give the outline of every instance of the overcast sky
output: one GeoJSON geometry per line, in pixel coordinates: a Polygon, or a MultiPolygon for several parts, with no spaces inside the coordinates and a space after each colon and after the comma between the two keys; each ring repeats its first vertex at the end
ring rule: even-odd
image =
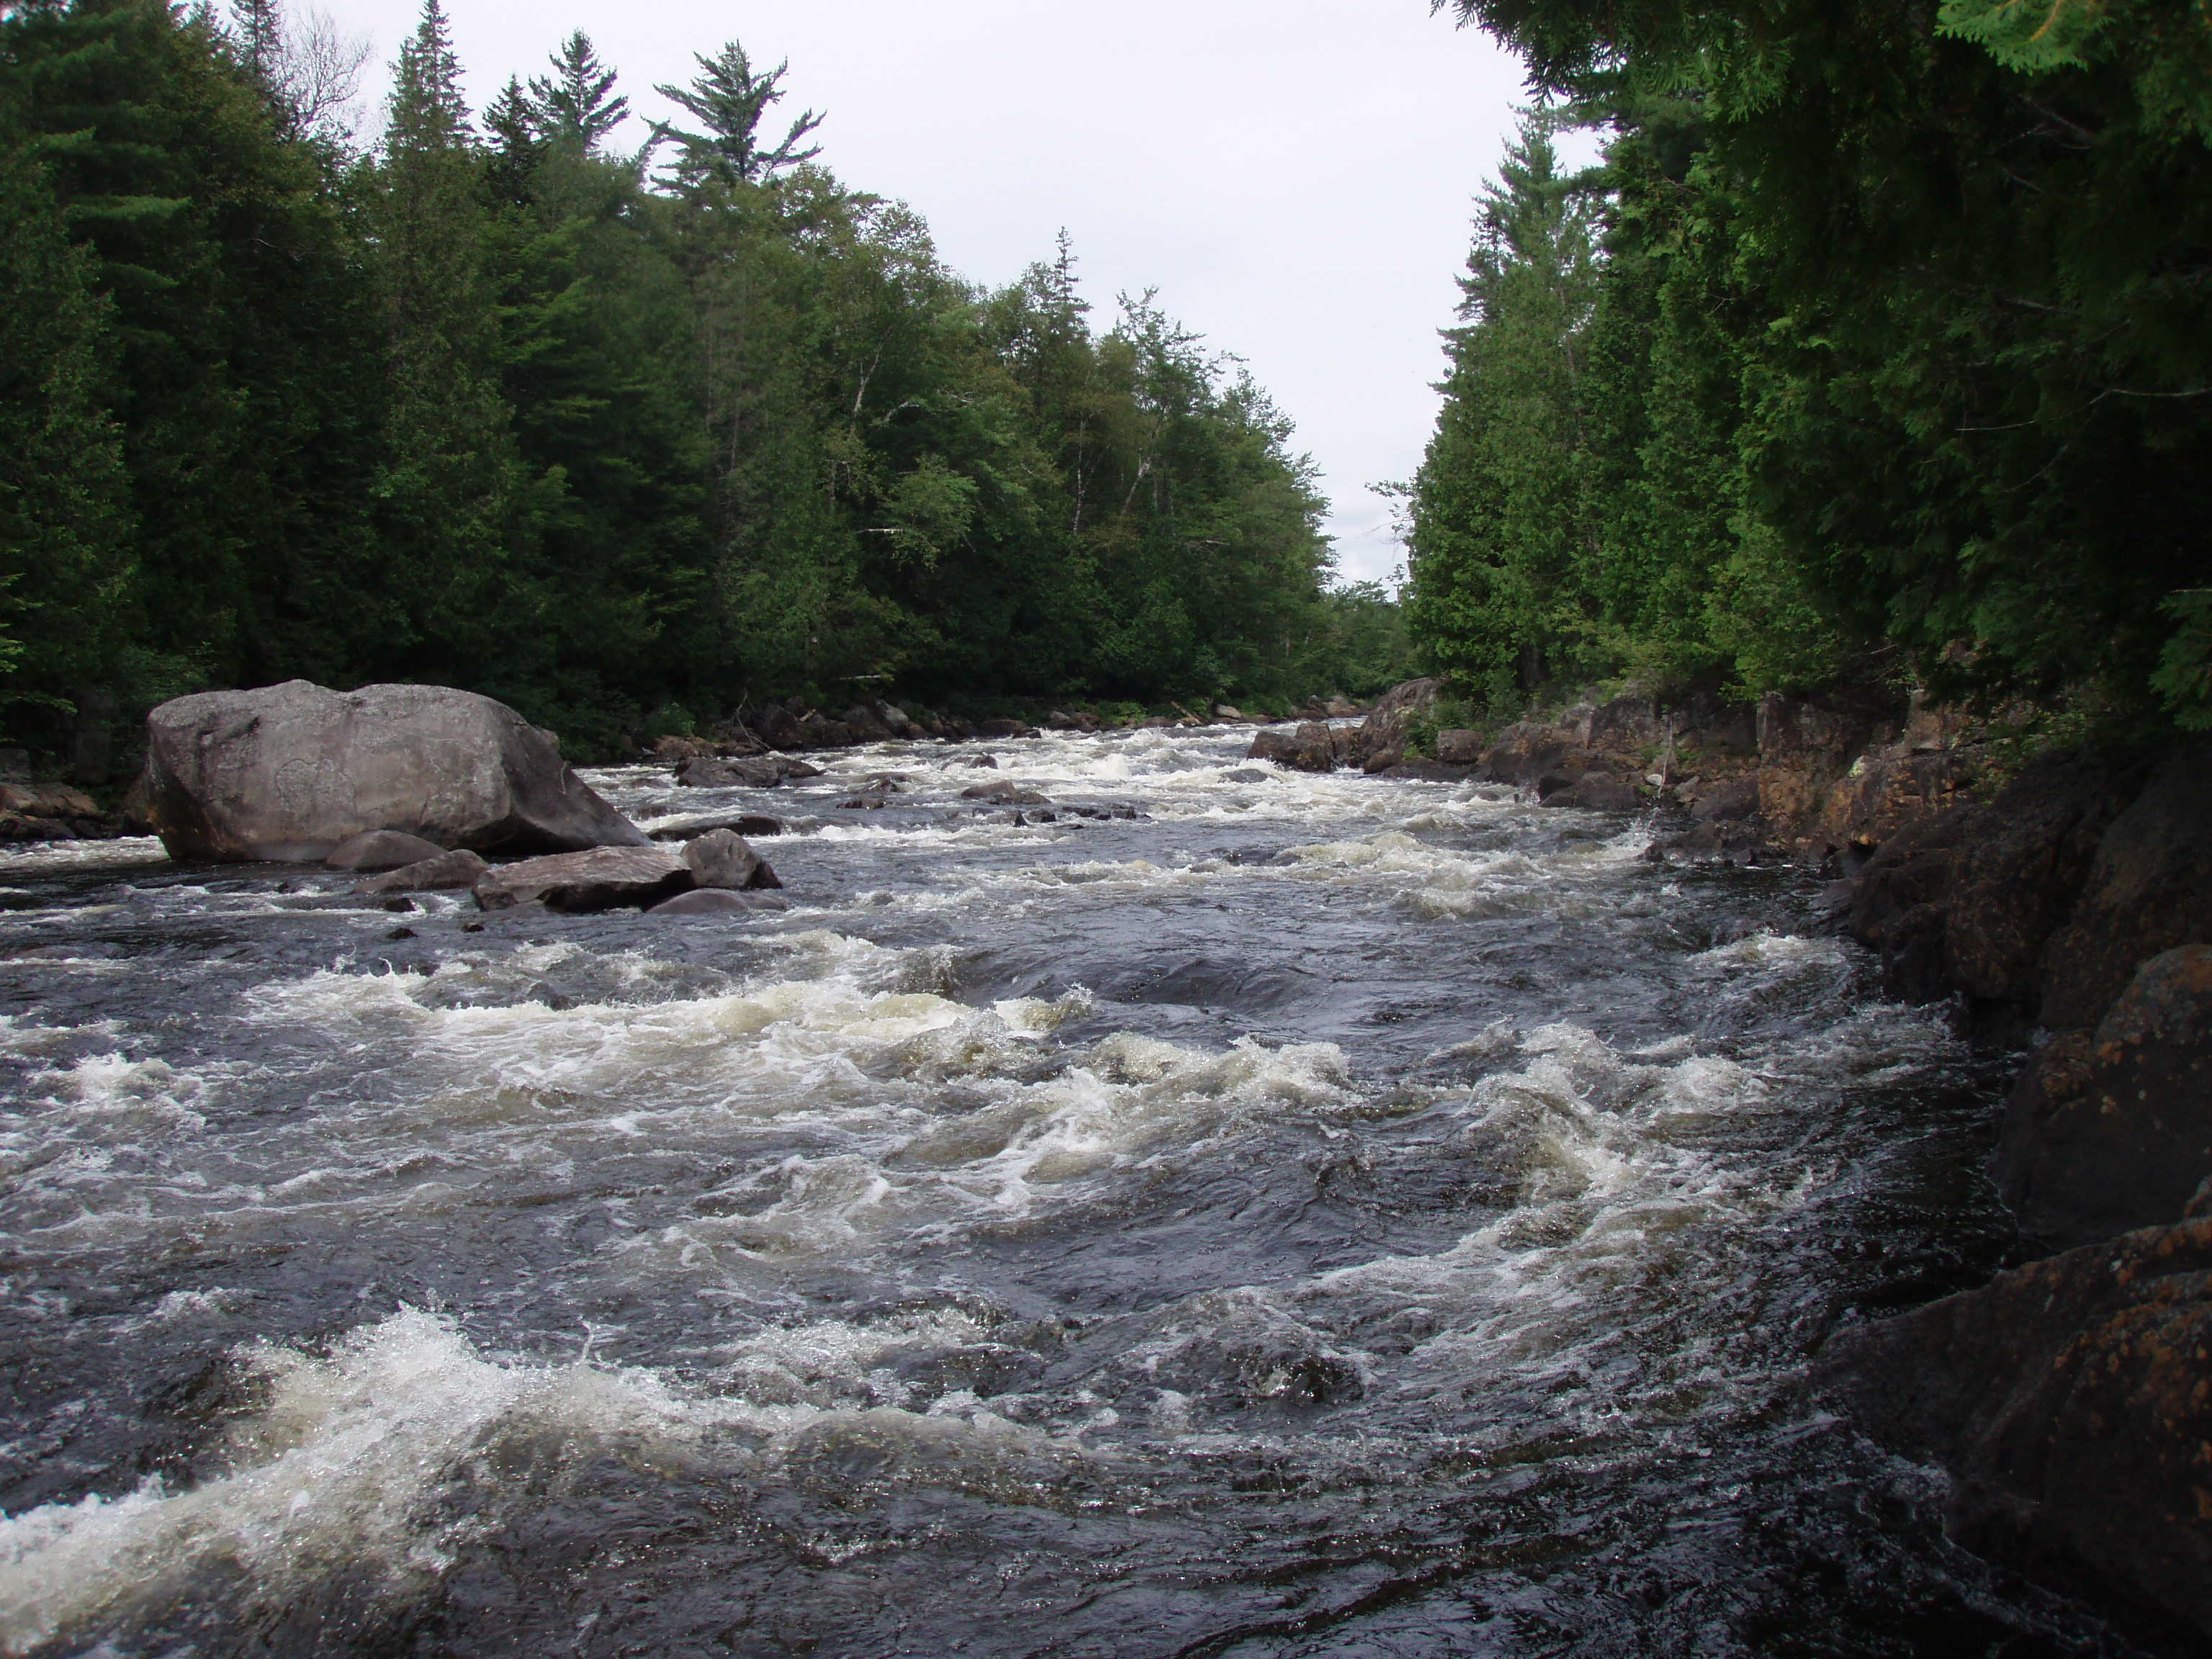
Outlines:
{"type": "MultiPolygon", "coordinates": [[[[457,46],[477,108],[514,72],[528,77],[569,29],[584,28],[641,114],[672,113],[650,88],[693,77],[692,55],[738,38],[758,65],[789,59],[787,111],[823,110],[823,159],[850,185],[904,199],[927,216],[946,262],[972,279],[1001,283],[1050,252],[1057,230],[1069,229],[1099,325],[1110,320],[1117,291],[1157,287],[1163,307],[1247,362],[1298,428],[1295,442],[1319,464],[1346,578],[1386,577],[1401,561],[1386,507],[1366,486],[1411,475],[1434,419],[1440,328],[1451,319],[1474,191],[1494,167],[1522,92],[1519,67],[1484,36],[1430,14],[1425,0],[1121,0],[1109,8],[1048,0],[635,0],[625,5],[541,0],[447,0],[457,46]]],[[[320,0],[344,27],[369,36],[375,57],[367,100],[381,100],[385,65],[414,24],[420,0],[320,0]]]]}

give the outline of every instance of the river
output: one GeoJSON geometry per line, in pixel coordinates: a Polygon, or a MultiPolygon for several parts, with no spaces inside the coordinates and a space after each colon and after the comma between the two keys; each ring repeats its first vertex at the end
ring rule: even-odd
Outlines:
{"type": "Polygon", "coordinates": [[[1928,1011],[1883,1004],[1860,951],[1818,928],[1803,875],[1647,864],[1648,823],[1536,808],[1496,786],[1288,774],[1242,759],[1249,732],[1214,727],[847,751],[822,779],[775,792],[678,790],[652,768],[590,775],[640,821],[738,805],[787,817],[793,833],[763,842],[792,905],[760,917],[479,916],[464,894],[394,915],[320,868],[171,866],[153,842],[65,844],[0,859],[0,1653],[170,1659],[239,1655],[947,1656],[2121,1655],[2135,1651],[2081,1605],[2031,1589],[1943,1542],[1939,1475],[1877,1451],[1802,1393],[1802,1363],[1829,1328],[1985,1279],[2008,1237],[1981,1169],[2000,1083],[1928,1011]],[[1052,798],[1048,823],[960,798],[977,780],[1014,781],[1052,798]],[[902,775],[881,811],[840,807],[863,778],[902,775]]]}

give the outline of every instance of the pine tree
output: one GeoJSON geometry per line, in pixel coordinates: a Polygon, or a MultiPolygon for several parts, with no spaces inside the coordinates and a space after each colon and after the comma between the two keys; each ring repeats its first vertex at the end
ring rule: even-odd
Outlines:
{"type": "Polygon", "coordinates": [[[774,149],[762,149],[757,131],[770,107],[786,96],[779,86],[787,70],[787,62],[766,73],[755,75],[742,46],[732,40],[714,59],[694,55],[702,74],[686,88],[664,84],[654,88],[691,115],[705,131],[693,134],[665,124],[656,124],[655,138],[673,138],[684,152],[674,173],[677,181],[688,189],[711,183],[726,186],[758,184],[820,155],[819,146],[801,147],[803,141],[821,125],[824,117],[810,109],[795,119],[774,149]]]}
{"type": "Polygon", "coordinates": [[[577,30],[550,59],[553,76],[532,79],[529,95],[541,130],[550,139],[571,144],[586,155],[594,153],[605,137],[629,116],[627,98],[612,94],[617,80],[615,72],[600,65],[589,38],[577,30]]]}
{"type": "Polygon", "coordinates": [[[114,683],[127,641],[129,486],[119,432],[103,404],[112,308],[92,291],[89,258],[71,243],[41,168],[13,136],[0,136],[0,703],[55,703],[114,683]]]}

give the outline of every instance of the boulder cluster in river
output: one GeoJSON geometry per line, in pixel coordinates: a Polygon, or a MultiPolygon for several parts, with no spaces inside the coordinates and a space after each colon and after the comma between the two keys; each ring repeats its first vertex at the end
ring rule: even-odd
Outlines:
{"type": "Polygon", "coordinates": [[[561,758],[556,741],[491,698],[447,688],[385,684],[341,694],[299,681],[249,691],[200,694],[165,703],[149,716],[148,755],[137,792],[146,820],[179,860],[312,862],[365,876],[357,890],[372,896],[467,889],[483,910],[541,909],[576,914],[626,906],[690,914],[771,907],[779,901],[753,896],[781,884],[770,866],[729,826],[702,825],[676,849],[653,841],[582,781],[561,758]],[[726,892],[730,899],[699,901],[697,892],[726,892]]]}

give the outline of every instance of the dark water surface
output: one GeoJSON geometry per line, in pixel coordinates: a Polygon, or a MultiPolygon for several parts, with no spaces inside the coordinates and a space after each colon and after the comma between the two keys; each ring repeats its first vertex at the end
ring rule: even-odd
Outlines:
{"type": "Polygon", "coordinates": [[[765,843],[795,903],[771,917],[483,918],[452,895],[395,917],[320,870],[171,867],[150,842],[52,848],[0,862],[0,1653],[103,1655],[1345,1656],[2126,1654],[2088,1612],[1992,1573],[1941,1540],[1937,1476],[1878,1453],[1796,1392],[1802,1360],[1832,1326],[1978,1280],[2007,1241],[1983,1179],[1993,1086],[1929,1012],[1881,1005],[1856,951],[1811,927],[1802,882],[1765,872],[1675,873],[1640,862],[1645,825],[1533,808],[1492,787],[1290,775],[1241,761],[1245,733],[1210,730],[998,744],[999,772],[960,764],[988,745],[892,745],[837,757],[832,777],[777,793],[676,791],[661,771],[597,775],[635,816],[740,804],[790,817],[796,834],[765,843]],[[1020,823],[957,798],[990,778],[1146,817],[1020,823]],[[885,811],[838,810],[859,778],[888,769],[909,779],[885,811]]]}

